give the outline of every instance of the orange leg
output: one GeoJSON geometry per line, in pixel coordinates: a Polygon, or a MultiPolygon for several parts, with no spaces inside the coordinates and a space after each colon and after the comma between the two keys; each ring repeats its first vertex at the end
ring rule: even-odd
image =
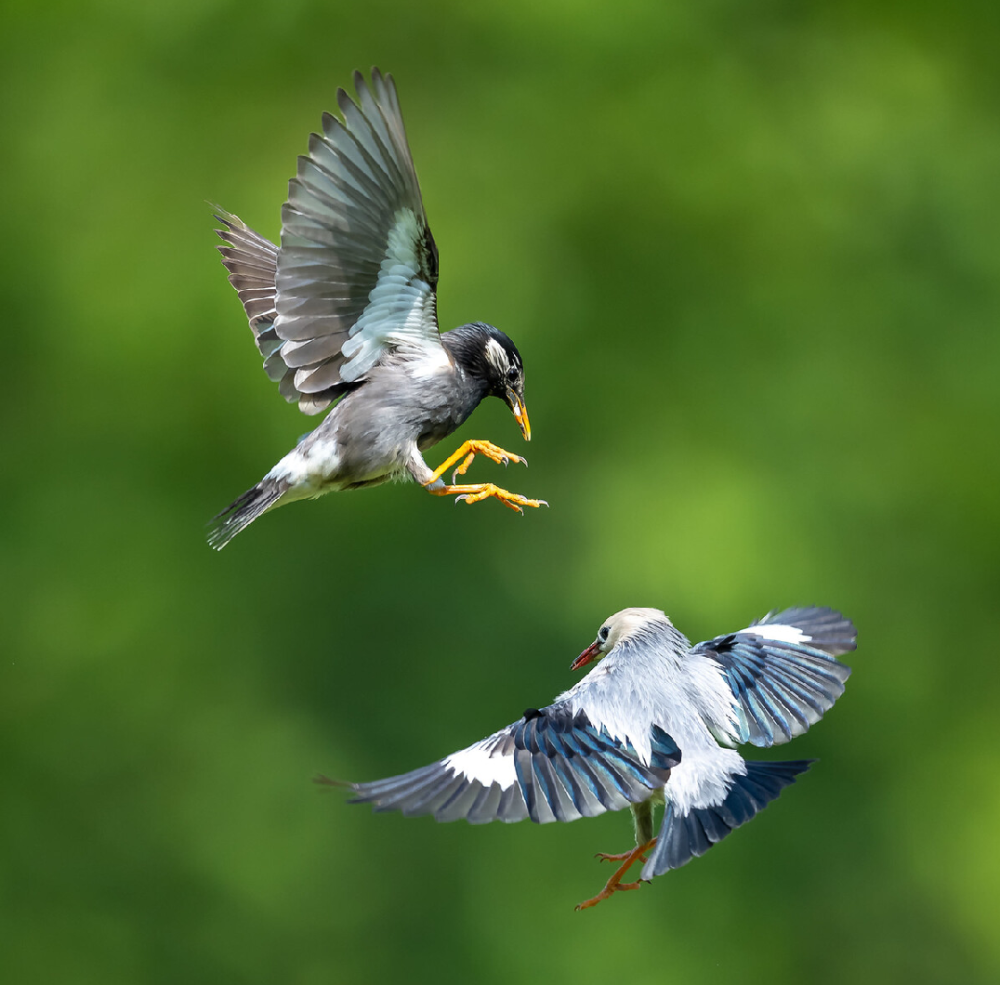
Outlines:
{"type": "Polygon", "coordinates": [[[469,440],[464,443],[436,469],[424,485],[432,494],[441,496],[454,495],[470,504],[489,498],[496,498],[507,507],[522,514],[524,506],[537,507],[548,505],[545,501],[531,499],[510,492],[492,483],[455,484],[457,476],[465,474],[476,454],[484,455],[498,464],[506,465],[511,461],[527,464],[526,459],[503,449],[486,440],[469,440]],[[459,462],[452,475],[452,484],[435,485],[449,468],[459,462]]]}
{"type": "Polygon", "coordinates": [[[641,885],[640,881],[622,884],[621,880],[632,865],[637,861],[646,862],[645,853],[655,845],[657,839],[652,840],[626,853],[614,854],[605,854],[601,853],[595,856],[601,860],[624,861],[607,882],[603,890],[594,897],[583,902],[576,906],[576,911],[593,906],[612,895],[615,891],[624,891],[637,889],[641,885]]]}
{"type": "Polygon", "coordinates": [[[433,474],[430,480],[425,485],[437,480],[455,463],[464,458],[461,464],[454,471],[452,478],[454,484],[456,475],[464,475],[471,464],[476,454],[482,454],[498,464],[506,465],[511,461],[527,464],[526,459],[521,456],[511,453],[485,440],[472,439],[463,443],[458,450],[446,459],[433,474]]]}

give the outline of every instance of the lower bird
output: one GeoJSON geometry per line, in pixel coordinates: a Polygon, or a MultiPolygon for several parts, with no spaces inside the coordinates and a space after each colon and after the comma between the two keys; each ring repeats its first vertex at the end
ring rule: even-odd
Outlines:
{"type": "Polygon", "coordinates": [[[811,760],[748,763],[733,747],[746,742],[763,747],[787,742],[816,723],[841,695],[851,669],[834,658],[856,648],[856,631],[851,622],[833,609],[809,607],[773,612],[745,629],[692,646],[660,609],[628,607],[605,620],[595,639],[573,662],[571,670],[600,661],[586,676],[547,707],[527,710],[518,722],[429,766],[375,782],[342,784],[320,776],[319,781],[350,788],[354,802],[370,802],[378,811],[399,810],[407,816],[430,814],[440,821],[567,821],[631,807],[637,846],[623,853],[597,856],[622,863],[599,893],[576,908],[589,908],[620,890],[630,890],[697,857],[756,814],[810,766],[811,760]],[[621,882],[635,862],[644,863],[638,882],[621,882]],[[654,838],[654,807],[664,805],[658,833],[654,838]]]}

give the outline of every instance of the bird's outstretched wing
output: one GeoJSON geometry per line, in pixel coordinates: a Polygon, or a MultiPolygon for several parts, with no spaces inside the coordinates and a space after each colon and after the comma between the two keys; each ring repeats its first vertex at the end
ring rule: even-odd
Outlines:
{"type": "Polygon", "coordinates": [[[765,747],[786,742],[804,732],[826,712],[843,692],[851,669],[833,657],[855,649],[856,631],[852,623],[838,612],[827,608],[795,608],[770,614],[744,630],[697,644],[690,653],[706,656],[718,663],[733,694],[737,729],[726,728],[734,740],[765,747]]]}
{"type": "Polygon", "coordinates": [[[393,79],[374,68],[370,88],[361,74],[355,72],[356,102],[341,88],[336,94],[342,119],[324,113],[321,134],[311,134],[308,154],[300,157],[296,176],[289,183],[289,199],[283,207],[280,250],[233,215],[220,213],[223,261],[245,307],[271,379],[278,380],[281,393],[306,413],[317,413],[362,380],[388,349],[400,344],[440,344],[436,317],[437,251],[425,215],[393,79]]]}
{"type": "Polygon", "coordinates": [[[652,791],[663,787],[682,756],[672,739],[654,725],[650,762],[644,765],[630,745],[623,745],[592,725],[583,711],[573,715],[566,704],[557,704],[540,710],[529,709],[521,720],[487,738],[436,763],[403,775],[368,783],[346,784],[356,795],[353,802],[371,802],[377,811],[398,810],[408,816],[431,814],[439,821],[467,820],[473,824],[498,820],[513,822],[529,817],[536,822],[569,821],[618,809],[647,799],[652,791]]]}

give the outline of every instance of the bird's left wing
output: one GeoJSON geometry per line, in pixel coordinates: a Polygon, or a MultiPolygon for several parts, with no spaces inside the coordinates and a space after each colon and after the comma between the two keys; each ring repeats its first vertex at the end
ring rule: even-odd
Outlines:
{"type": "Polygon", "coordinates": [[[465,819],[474,824],[498,820],[513,822],[529,817],[537,823],[572,820],[621,808],[645,800],[668,781],[671,768],[680,762],[680,753],[670,736],[653,726],[651,761],[645,765],[630,746],[610,738],[605,731],[596,729],[582,711],[573,715],[564,702],[539,710],[530,708],[519,721],[485,739],[438,762],[403,775],[368,783],[346,784],[356,795],[353,802],[371,802],[377,811],[398,810],[408,816],[431,814],[439,821],[465,819]]]}
{"type": "Polygon", "coordinates": [[[834,610],[826,608],[794,608],[770,614],[744,630],[697,644],[690,653],[705,656],[718,664],[733,695],[733,709],[736,720],[735,732],[730,722],[724,728],[735,741],[764,747],[785,742],[804,732],[828,710],[842,693],[851,669],[833,658],[856,648],[856,630],[850,621],[834,610]]]}
{"type": "Polygon", "coordinates": [[[386,352],[401,344],[441,346],[436,316],[437,250],[428,225],[393,79],[374,68],[369,87],[361,73],[355,73],[356,102],[341,88],[337,94],[341,119],[324,113],[321,134],[311,134],[308,155],[301,156],[282,212],[281,250],[227,213],[220,213],[223,260],[243,301],[270,378],[278,381],[281,394],[307,414],[317,414],[359,383],[386,352]]]}

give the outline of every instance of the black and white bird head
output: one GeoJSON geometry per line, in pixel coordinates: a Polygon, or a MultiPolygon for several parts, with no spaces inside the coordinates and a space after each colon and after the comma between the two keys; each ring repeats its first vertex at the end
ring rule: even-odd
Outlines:
{"type": "Polygon", "coordinates": [[[521,355],[512,340],[504,333],[493,326],[480,322],[465,325],[443,334],[442,340],[464,371],[484,385],[487,395],[497,397],[505,401],[511,409],[525,440],[530,440],[530,426],[524,398],[524,369],[521,355]]]}

